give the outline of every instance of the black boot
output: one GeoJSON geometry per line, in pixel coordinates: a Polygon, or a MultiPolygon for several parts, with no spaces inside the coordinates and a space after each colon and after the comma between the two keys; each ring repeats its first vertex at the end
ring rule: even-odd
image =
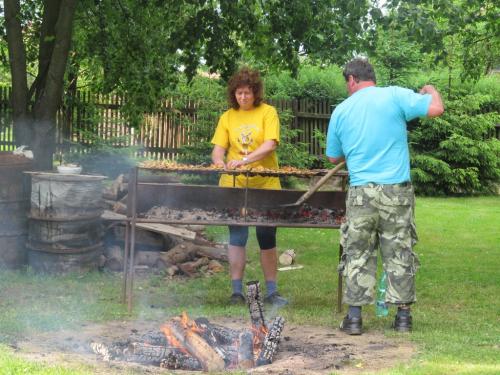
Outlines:
{"type": "Polygon", "coordinates": [[[409,308],[403,308],[399,307],[398,310],[393,326],[394,330],[397,332],[403,332],[401,333],[410,332],[412,329],[412,319],[411,312],[409,308]]]}
{"type": "Polygon", "coordinates": [[[349,315],[346,315],[340,325],[340,330],[350,335],[361,335],[362,331],[362,318],[360,317],[349,317],[349,315]]]}

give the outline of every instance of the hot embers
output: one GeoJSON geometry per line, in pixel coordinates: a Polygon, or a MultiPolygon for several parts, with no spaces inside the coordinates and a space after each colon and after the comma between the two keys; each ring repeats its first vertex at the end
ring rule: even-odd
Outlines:
{"type": "Polygon", "coordinates": [[[157,206],[150,209],[146,215],[147,218],[161,218],[165,220],[186,221],[216,221],[239,222],[243,221],[263,223],[282,223],[331,224],[340,225],[344,212],[342,209],[315,208],[305,204],[296,208],[268,208],[270,209],[248,208],[200,209],[195,208],[187,210],[172,209],[164,206],[157,206]]]}

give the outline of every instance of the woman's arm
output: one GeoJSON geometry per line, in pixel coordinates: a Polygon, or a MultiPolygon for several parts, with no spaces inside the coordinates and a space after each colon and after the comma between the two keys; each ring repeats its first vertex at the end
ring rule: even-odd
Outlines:
{"type": "Polygon", "coordinates": [[[228,161],[227,166],[228,169],[233,169],[243,165],[249,164],[260,160],[264,158],[273,152],[277,147],[277,140],[266,140],[255,150],[249,154],[244,158],[246,160],[232,160],[228,161]]]}
{"type": "Polygon", "coordinates": [[[226,168],[226,163],[225,165],[224,159],[226,151],[227,150],[218,145],[214,145],[211,157],[212,157],[212,161],[214,165],[219,166],[226,168]]]}

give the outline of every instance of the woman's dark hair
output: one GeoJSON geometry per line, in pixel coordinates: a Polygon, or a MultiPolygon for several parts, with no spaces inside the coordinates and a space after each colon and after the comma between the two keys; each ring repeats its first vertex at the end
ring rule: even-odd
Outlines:
{"type": "Polygon", "coordinates": [[[376,76],[374,70],[372,66],[367,59],[361,58],[355,58],[346,64],[345,69],[344,67],[343,76],[347,82],[349,75],[352,75],[356,82],[363,81],[372,81],[376,84],[376,76]]]}
{"type": "Polygon", "coordinates": [[[243,67],[231,77],[229,81],[227,90],[229,105],[234,109],[239,109],[239,105],[237,102],[235,95],[236,90],[240,87],[246,86],[250,87],[253,93],[254,97],[254,106],[259,106],[263,100],[263,83],[259,71],[247,67],[243,67]]]}

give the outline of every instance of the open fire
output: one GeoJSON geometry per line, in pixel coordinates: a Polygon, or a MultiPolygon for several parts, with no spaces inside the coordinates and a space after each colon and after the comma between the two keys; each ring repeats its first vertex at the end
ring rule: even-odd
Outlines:
{"type": "Polygon", "coordinates": [[[273,357],[277,351],[284,325],[284,317],[277,316],[270,324],[266,323],[260,292],[259,283],[255,281],[247,284],[247,297],[251,323],[250,328],[238,330],[210,323],[206,318],[191,319],[185,312],[179,317],[175,317],[163,324],[158,332],[149,332],[138,339],[130,339],[125,342],[116,342],[110,345],[97,342],[90,342],[91,349],[105,360],[121,360],[158,366],[171,369],[214,371],[220,371],[226,369],[245,369],[272,363],[273,357]]]}

